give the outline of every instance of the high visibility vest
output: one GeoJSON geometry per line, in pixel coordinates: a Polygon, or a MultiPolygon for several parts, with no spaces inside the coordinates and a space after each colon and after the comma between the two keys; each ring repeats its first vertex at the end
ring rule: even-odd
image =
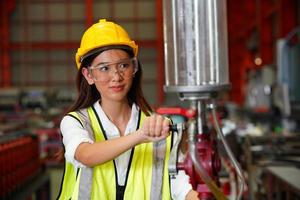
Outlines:
{"type": "MultiPolygon", "coordinates": [[[[168,163],[171,147],[171,135],[166,140],[140,144],[131,149],[131,154],[125,183],[124,200],[167,200],[171,199],[170,188],[170,181],[168,171],[168,163]]],[[[63,200],[91,199],[96,200],[115,200],[117,195],[118,188],[117,183],[117,174],[115,162],[116,161],[112,160],[91,168],[80,168],[76,169],[71,163],[65,161],[65,169],[59,196],[58,199],[63,200]]],[[[76,112],[69,113],[69,115],[77,119],[89,133],[92,139],[96,142],[107,140],[106,134],[102,126],[100,119],[93,106],[76,112]]],[[[139,118],[137,126],[137,130],[141,126],[146,115],[143,112],[139,111],[139,118]]]]}

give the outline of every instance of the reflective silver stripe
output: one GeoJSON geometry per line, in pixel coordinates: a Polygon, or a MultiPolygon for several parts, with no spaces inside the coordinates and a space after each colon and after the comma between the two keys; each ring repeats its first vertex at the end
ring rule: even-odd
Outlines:
{"type": "Polygon", "coordinates": [[[77,113],[79,116],[81,120],[85,130],[87,130],[90,137],[93,141],[95,141],[94,134],[91,126],[91,122],[89,117],[87,109],[79,109],[81,110],[77,111],[77,113]]]}
{"type": "MultiPolygon", "coordinates": [[[[167,144],[166,140],[153,143],[153,157],[152,176],[150,196],[150,200],[157,200],[162,199],[164,173],[165,157],[167,144]]],[[[93,168],[80,168],[81,172],[79,181],[78,196],[78,200],[87,200],[91,199],[91,195],[93,175],[93,168]]],[[[82,122],[84,129],[88,131],[90,137],[95,141],[94,134],[92,130],[91,123],[88,113],[87,109],[82,109],[77,112],[82,122]]]]}
{"type": "Polygon", "coordinates": [[[162,199],[163,180],[164,172],[164,165],[166,149],[166,140],[162,140],[162,141],[155,142],[153,145],[153,159],[152,178],[151,189],[150,198],[151,200],[155,200],[162,199]]]}
{"type": "MultiPolygon", "coordinates": [[[[80,181],[79,186],[78,199],[81,200],[90,200],[91,198],[92,179],[93,177],[93,168],[89,168],[88,167],[84,168],[81,168],[81,175],[79,181],[80,181]]],[[[91,126],[91,122],[89,117],[87,109],[82,109],[77,112],[77,113],[81,119],[83,125],[85,130],[87,130],[90,137],[93,141],[95,141],[94,134],[91,126]]]]}
{"type": "Polygon", "coordinates": [[[82,169],[81,175],[79,181],[80,181],[79,185],[79,189],[78,198],[80,200],[90,200],[91,198],[92,179],[93,175],[93,168],[82,168],[81,171],[82,169]]]}

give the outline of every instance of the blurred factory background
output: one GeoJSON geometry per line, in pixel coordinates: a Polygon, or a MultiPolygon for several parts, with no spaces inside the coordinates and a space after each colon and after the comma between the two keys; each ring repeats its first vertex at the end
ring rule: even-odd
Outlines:
{"type": "MultiPolygon", "coordinates": [[[[82,35],[86,28],[101,18],[115,21],[124,27],[139,46],[139,58],[143,65],[144,74],[143,85],[146,97],[154,108],[165,106],[185,106],[185,102],[180,102],[175,94],[166,94],[163,89],[164,81],[163,17],[161,0],[36,0],[0,0],[0,7],[0,139],[0,199],[55,199],[58,193],[63,172],[63,160],[56,157],[58,151],[62,150],[61,136],[59,130],[60,120],[66,108],[72,104],[76,95],[75,81],[76,67],[74,58],[82,35]]],[[[229,67],[231,88],[228,92],[219,93],[218,110],[222,120],[223,130],[236,157],[240,162],[246,176],[247,186],[243,199],[300,199],[300,74],[300,0],[245,0],[241,1],[227,0],[227,8],[229,67]]]]}

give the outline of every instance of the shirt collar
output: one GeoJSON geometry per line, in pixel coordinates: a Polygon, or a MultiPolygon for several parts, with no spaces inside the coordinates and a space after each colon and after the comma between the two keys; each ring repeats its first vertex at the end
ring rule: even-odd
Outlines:
{"type": "MultiPolygon", "coordinates": [[[[94,107],[98,115],[104,129],[108,138],[110,139],[118,137],[120,137],[120,133],[117,127],[111,122],[102,108],[99,102],[98,101],[94,103],[94,107]]],[[[131,109],[131,114],[130,118],[126,127],[125,134],[126,135],[136,130],[139,116],[139,107],[134,103],[133,102],[131,109]]]]}

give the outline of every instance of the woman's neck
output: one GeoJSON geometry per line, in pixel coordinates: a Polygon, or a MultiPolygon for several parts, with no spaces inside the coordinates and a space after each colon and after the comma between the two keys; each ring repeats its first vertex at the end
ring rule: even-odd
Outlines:
{"type": "Polygon", "coordinates": [[[105,101],[100,103],[103,110],[107,116],[114,124],[120,128],[119,126],[124,123],[126,127],[131,115],[131,107],[130,107],[128,102],[107,102],[105,101]]]}

